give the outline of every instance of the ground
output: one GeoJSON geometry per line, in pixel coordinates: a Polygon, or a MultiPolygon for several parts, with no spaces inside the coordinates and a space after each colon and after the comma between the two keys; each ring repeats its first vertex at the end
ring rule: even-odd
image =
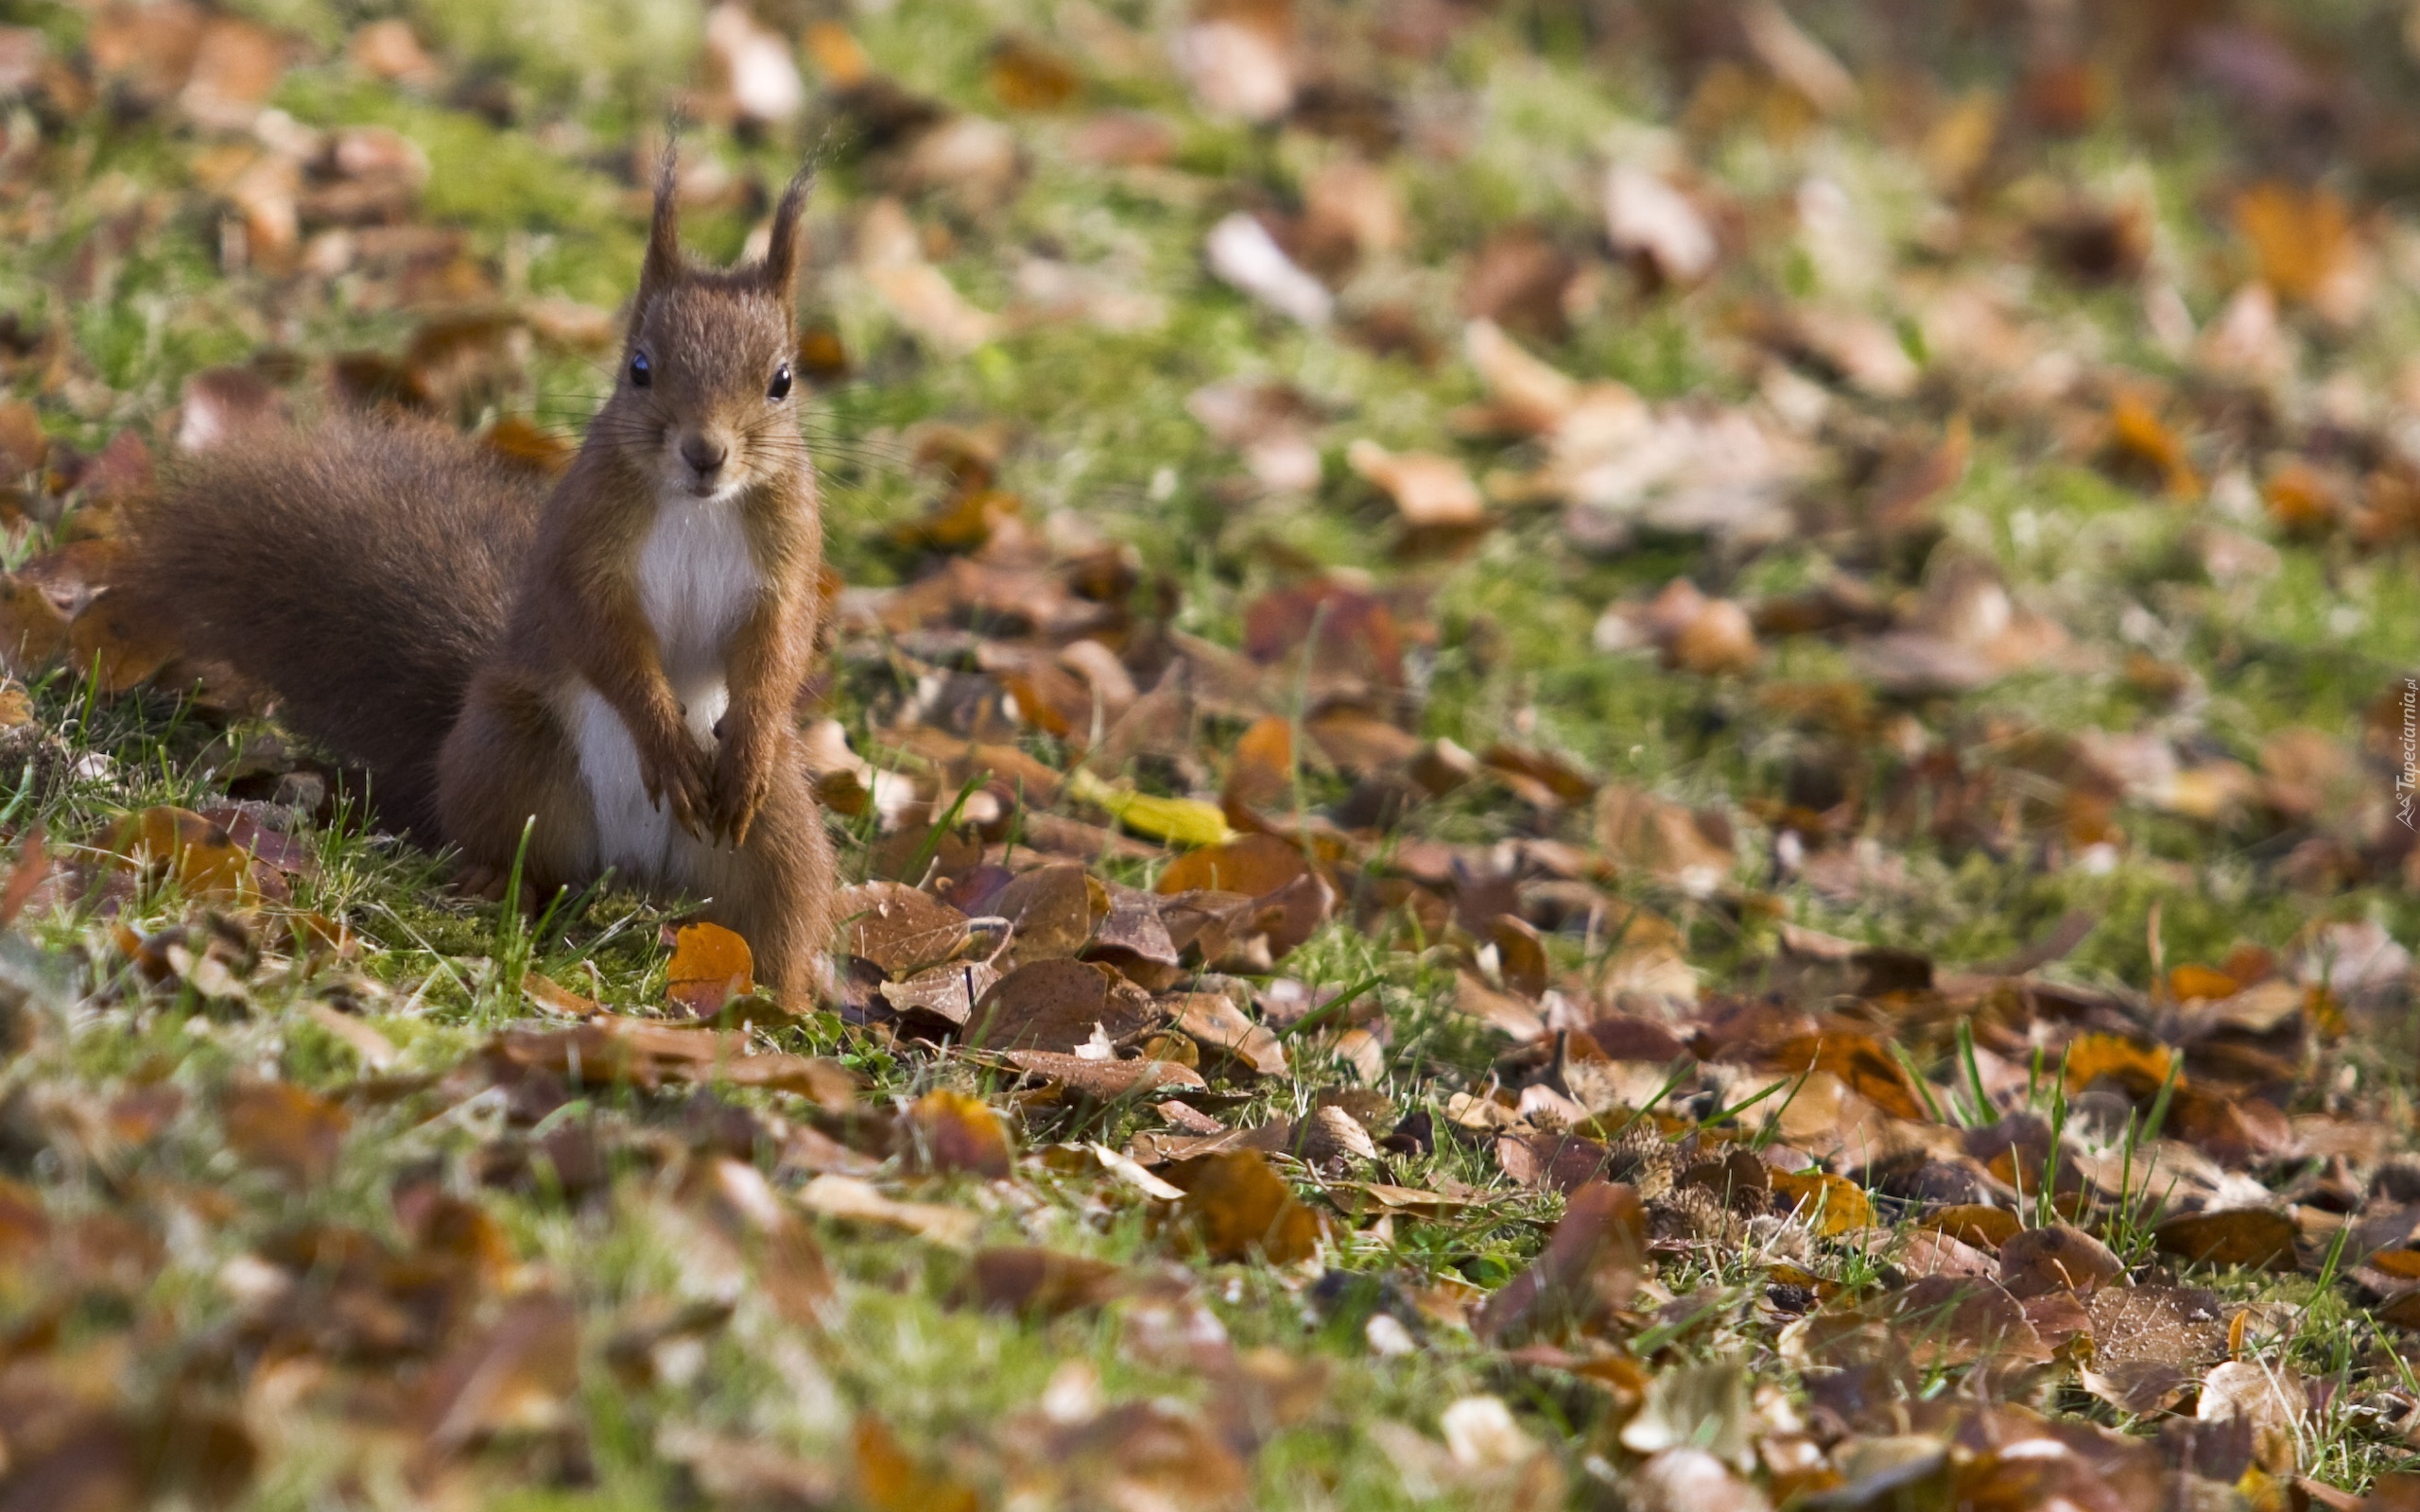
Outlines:
{"type": "Polygon", "coordinates": [[[0,789],[13,868],[0,900],[0,1506],[1954,1506],[2420,1505],[2397,1473],[2420,1455],[2420,1189],[2409,949],[2419,934],[2420,550],[2420,13],[2389,4],[2137,6],[1241,0],[463,4],[15,4],[0,28],[0,789]],[[687,246],[715,263],[753,251],[780,184],[814,161],[798,350],[827,524],[826,650],[798,709],[849,890],[829,997],[775,1003],[685,899],[466,897],[446,856],[386,832],[346,764],[109,592],[125,522],[190,453],[348,407],[432,413],[538,472],[559,471],[614,375],[668,126],[687,246]]]}

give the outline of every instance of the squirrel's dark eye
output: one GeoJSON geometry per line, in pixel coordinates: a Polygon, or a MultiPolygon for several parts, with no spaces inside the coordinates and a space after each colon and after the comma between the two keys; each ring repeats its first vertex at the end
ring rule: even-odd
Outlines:
{"type": "Polygon", "coordinates": [[[644,352],[633,353],[629,368],[629,375],[633,387],[646,387],[651,384],[651,362],[644,352]]]}
{"type": "Polygon", "coordinates": [[[775,402],[783,401],[790,394],[792,387],[792,375],[790,367],[786,362],[777,368],[768,390],[769,398],[775,402]]]}

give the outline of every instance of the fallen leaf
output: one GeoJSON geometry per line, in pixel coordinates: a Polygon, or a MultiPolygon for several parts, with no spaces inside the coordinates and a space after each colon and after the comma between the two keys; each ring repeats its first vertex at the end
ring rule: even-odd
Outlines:
{"type": "Polygon", "coordinates": [[[746,940],[728,929],[706,921],[682,927],[677,933],[674,951],[668,969],[667,996],[699,1018],[712,1018],[732,999],[753,991],[752,956],[746,940]]]}
{"type": "Polygon", "coordinates": [[[2160,1252],[2175,1256],[2187,1263],[2286,1270],[2298,1269],[2295,1243],[2300,1230],[2287,1214],[2263,1209],[2240,1209],[2181,1214],[2164,1220],[2153,1228],[2153,1239],[2160,1252]]]}
{"type": "Polygon", "coordinates": [[[1011,1173],[1012,1155],[1006,1129],[989,1107],[977,1098],[945,1089],[936,1089],[917,1100],[906,1114],[928,1169],[941,1173],[963,1172],[990,1179],[1006,1178],[1011,1173]]]}
{"type": "Polygon", "coordinates": [[[1106,1262],[1037,1246],[980,1249],[973,1258],[959,1293],[970,1302],[989,1310],[1050,1318],[1106,1306],[1125,1289],[1130,1280],[1123,1268],[1106,1262]]]}
{"type": "Polygon", "coordinates": [[[1205,257],[1215,276],[1282,315],[1314,330],[1327,327],[1335,317],[1334,298],[1319,281],[1292,261],[1258,219],[1239,211],[1215,224],[1205,243],[1205,257]]]}
{"type": "Polygon", "coordinates": [[[1789,1204],[1794,1214],[1828,1237],[1866,1228],[1876,1221],[1872,1203],[1863,1190],[1840,1176],[1820,1172],[1791,1172],[1775,1170],[1769,1175],[1773,1193],[1789,1204]]]}
{"type": "Polygon", "coordinates": [[[580,1350],[578,1314],[569,1303],[550,1295],[534,1295],[514,1300],[490,1328],[432,1366],[423,1389],[419,1422],[427,1452],[438,1457],[450,1456],[497,1433],[549,1429],[561,1421],[579,1386],[580,1350]]]}
{"type": "Polygon", "coordinates": [[[971,1245],[982,1223],[978,1215],[964,1209],[931,1203],[899,1201],[887,1196],[867,1180],[835,1174],[818,1175],[797,1193],[797,1201],[807,1211],[823,1217],[879,1226],[906,1231],[947,1247],[961,1248],[971,1245]]]}
{"type": "Polygon", "coordinates": [[[858,1416],[852,1434],[856,1486],[864,1504],[874,1512],[978,1512],[983,1503],[977,1493],[946,1474],[929,1473],[914,1464],[889,1427],[872,1413],[858,1416]]]}
{"type": "Polygon", "coordinates": [[[1595,1180],[1570,1194],[1564,1213],[1538,1259],[1489,1299],[1473,1327],[1483,1339],[1500,1346],[1536,1337],[1550,1338],[1592,1328],[1610,1310],[1626,1306],[1646,1269],[1647,1216],[1634,1189],[1595,1180]]]}
{"type": "Polygon", "coordinates": [[[305,1090],[282,1081],[249,1080],[238,1083],[226,1093],[220,1111],[228,1145],[247,1162],[276,1170],[299,1186],[309,1187],[321,1183],[333,1173],[353,1121],[342,1108],[305,1090]]]}
{"type": "Polygon", "coordinates": [[[1263,1256],[1270,1263],[1287,1264],[1311,1258],[1318,1251],[1322,1227],[1317,1215],[1304,1206],[1258,1151],[1241,1150],[1198,1157],[1168,1167],[1161,1175],[1185,1192],[1177,1213],[1214,1262],[1241,1262],[1263,1256]]]}
{"type": "Polygon", "coordinates": [[[1487,524],[1486,503],[1461,465],[1448,457],[1423,452],[1393,453],[1366,438],[1352,442],[1346,456],[1354,471],[1387,492],[1393,502],[1406,524],[1416,529],[1468,529],[1487,524]]]}

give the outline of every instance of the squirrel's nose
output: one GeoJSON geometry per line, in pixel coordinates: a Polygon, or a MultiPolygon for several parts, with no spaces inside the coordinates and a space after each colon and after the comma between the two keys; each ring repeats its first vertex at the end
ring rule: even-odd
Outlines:
{"type": "Polygon", "coordinates": [[[680,449],[683,459],[700,473],[712,473],[720,468],[726,459],[729,450],[722,441],[693,434],[683,440],[680,449]]]}

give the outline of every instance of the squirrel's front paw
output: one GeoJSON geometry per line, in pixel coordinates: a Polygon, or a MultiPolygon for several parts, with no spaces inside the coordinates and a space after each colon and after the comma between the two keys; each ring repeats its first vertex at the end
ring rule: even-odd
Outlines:
{"type": "Polygon", "coordinates": [[[668,805],[674,820],[686,832],[701,840],[709,838],[708,820],[713,788],[712,778],[701,752],[676,747],[660,751],[645,762],[642,777],[649,801],[660,807],[668,805]]]}
{"type": "Polygon", "coordinates": [[[715,766],[708,819],[709,835],[717,843],[741,846],[766,799],[770,782],[770,765],[743,745],[726,742],[722,747],[715,766]]]}

